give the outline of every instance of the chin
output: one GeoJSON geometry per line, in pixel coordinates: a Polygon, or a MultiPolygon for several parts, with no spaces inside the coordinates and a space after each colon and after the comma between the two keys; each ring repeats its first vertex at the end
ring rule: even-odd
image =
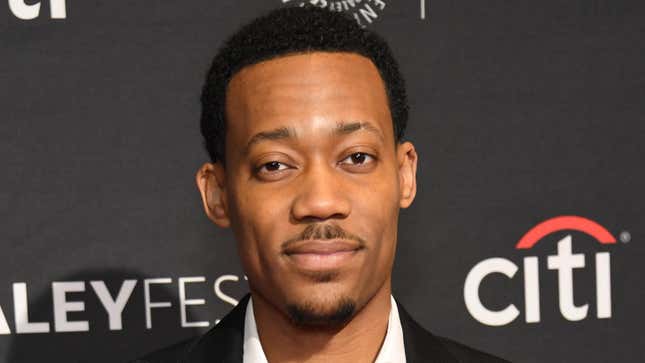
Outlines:
{"type": "Polygon", "coordinates": [[[309,299],[287,304],[287,311],[290,319],[295,325],[303,327],[334,328],[344,326],[355,315],[357,307],[355,300],[348,297],[340,297],[332,300],[326,299],[319,301],[309,299]]]}

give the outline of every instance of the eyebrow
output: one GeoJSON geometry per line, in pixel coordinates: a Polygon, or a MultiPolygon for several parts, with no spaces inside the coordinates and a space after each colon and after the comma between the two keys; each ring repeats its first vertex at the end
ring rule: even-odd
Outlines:
{"type": "MultiPolygon", "coordinates": [[[[298,136],[293,128],[284,127],[280,127],[275,129],[267,131],[263,131],[256,134],[248,141],[243,151],[244,154],[248,154],[252,146],[263,141],[274,141],[288,139],[293,139],[298,136]]],[[[384,136],[380,130],[372,124],[368,122],[339,122],[336,127],[331,133],[339,136],[351,134],[360,130],[365,130],[374,134],[384,141],[384,136]]]]}
{"type": "Polygon", "coordinates": [[[334,134],[339,135],[346,135],[361,130],[365,130],[373,133],[378,136],[382,140],[384,140],[384,137],[380,129],[379,129],[372,124],[368,122],[351,122],[347,123],[341,122],[337,124],[335,131],[334,129],[334,134]]]}
{"type": "Polygon", "coordinates": [[[244,153],[247,154],[252,146],[262,141],[279,140],[293,138],[297,137],[296,136],[295,130],[285,127],[281,127],[272,130],[260,132],[254,135],[248,142],[244,149],[244,153]]]}

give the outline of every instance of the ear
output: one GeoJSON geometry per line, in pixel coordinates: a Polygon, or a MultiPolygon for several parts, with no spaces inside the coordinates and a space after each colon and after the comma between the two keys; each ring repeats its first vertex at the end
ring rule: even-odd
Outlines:
{"type": "Polygon", "coordinates": [[[411,205],[415,197],[417,188],[416,177],[417,165],[418,157],[413,144],[409,142],[405,142],[397,145],[397,156],[399,171],[400,204],[400,208],[406,208],[411,205]]]}
{"type": "Polygon", "coordinates": [[[222,165],[218,163],[205,163],[198,171],[196,175],[196,182],[201,194],[204,209],[209,219],[219,226],[225,228],[230,226],[230,221],[227,204],[225,184],[225,171],[222,165]]]}

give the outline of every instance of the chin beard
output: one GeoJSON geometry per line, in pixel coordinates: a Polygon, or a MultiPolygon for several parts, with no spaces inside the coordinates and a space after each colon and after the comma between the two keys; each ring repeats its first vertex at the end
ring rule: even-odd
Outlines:
{"type": "Polygon", "coordinates": [[[301,304],[291,304],[287,307],[290,319],[296,326],[305,327],[330,328],[342,327],[353,318],[356,308],[356,303],[352,300],[348,298],[342,298],[335,304],[337,305],[328,311],[321,311],[313,304],[309,302],[305,302],[301,304]]]}

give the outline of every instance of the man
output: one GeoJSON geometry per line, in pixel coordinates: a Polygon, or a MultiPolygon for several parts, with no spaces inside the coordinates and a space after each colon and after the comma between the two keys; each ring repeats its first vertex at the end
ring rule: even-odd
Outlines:
{"type": "Polygon", "coordinates": [[[399,209],[408,207],[415,197],[417,157],[413,144],[402,140],[408,114],[404,84],[390,49],[382,39],[341,15],[312,7],[278,9],[244,27],[227,42],[214,59],[203,90],[201,128],[212,163],[205,164],[196,175],[206,214],[218,227],[232,227],[251,292],[219,324],[203,336],[144,357],[143,362],[245,362],[499,362],[503,361],[446,339],[435,337],[417,324],[391,296],[391,272],[395,254],[399,209]]]}

